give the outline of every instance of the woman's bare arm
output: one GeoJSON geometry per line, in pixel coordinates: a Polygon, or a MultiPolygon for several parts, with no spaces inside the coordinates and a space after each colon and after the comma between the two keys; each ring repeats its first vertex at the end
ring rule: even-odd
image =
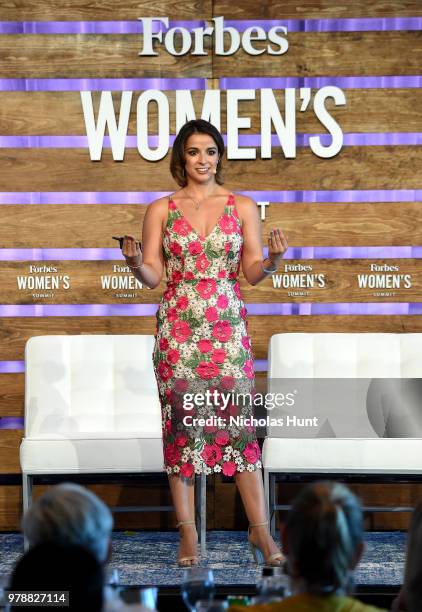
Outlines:
{"type": "Polygon", "coordinates": [[[136,249],[136,243],[134,237],[130,235],[126,235],[122,251],[129,266],[141,266],[131,268],[131,271],[138,280],[149,288],[154,289],[159,285],[162,279],[164,270],[163,241],[163,215],[167,215],[167,198],[161,198],[148,205],[144,218],[142,232],[142,253],[136,249]]]}
{"type": "Polygon", "coordinates": [[[268,242],[269,254],[268,258],[263,259],[263,248],[261,236],[262,233],[258,207],[255,201],[250,198],[243,196],[237,196],[239,200],[239,208],[241,212],[242,227],[244,240],[242,259],[242,270],[246,279],[251,285],[255,285],[260,282],[269,275],[263,271],[263,267],[268,268],[278,267],[281,260],[288,247],[287,240],[282,230],[276,229],[270,231],[270,237],[268,242]]]}

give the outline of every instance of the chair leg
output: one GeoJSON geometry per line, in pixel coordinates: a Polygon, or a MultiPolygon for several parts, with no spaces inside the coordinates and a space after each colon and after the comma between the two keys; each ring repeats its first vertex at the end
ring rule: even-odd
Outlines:
{"type": "Polygon", "coordinates": [[[264,495],[265,499],[266,513],[269,518],[269,474],[268,472],[265,468],[263,471],[264,481],[264,495]]]}
{"type": "MultiPolygon", "coordinates": [[[[30,474],[23,473],[22,478],[23,507],[23,513],[25,514],[29,507],[32,500],[32,494],[33,478],[30,474]]],[[[30,544],[24,536],[24,551],[28,550],[30,544]]]]}
{"type": "Polygon", "coordinates": [[[198,531],[200,535],[200,548],[201,556],[206,556],[206,475],[202,472],[196,480],[196,499],[197,517],[198,531]]]}
{"type": "Polygon", "coordinates": [[[22,481],[23,503],[23,512],[25,513],[28,509],[30,505],[32,498],[32,476],[26,473],[22,474],[22,481]]]}
{"type": "Polygon", "coordinates": [[[269,512],[270,528],[270,532],[274,538],[276,534],[276,514],[275,510],[276,500],[276,481],[274,473],[269,473],[269,512]]]}
{"type": "Polygon", "coordinates": [[[201,502],[200,506],[201,520],[200,545],[201,551],[201,555],[204,556],[206,555],[206,476],[203,472],[200,479],[201,487],[201,502]]]}
{"type": "Polygon", "coordinates": [[[195,514],[196,528],[199,534],[201,530],[201,523],[200,500],[200,493],[201,495],[200,486],[200,476],[196,475],[195,478],[195,514]]]}
{"type": "Polygon", "coordinates": [[[275,523],[274,500],[274,476],[269,470],[264,470],[264,491],[266,508],[266,512],[269,520],[270,532],[274,538],[275,535],[275,523]]]}

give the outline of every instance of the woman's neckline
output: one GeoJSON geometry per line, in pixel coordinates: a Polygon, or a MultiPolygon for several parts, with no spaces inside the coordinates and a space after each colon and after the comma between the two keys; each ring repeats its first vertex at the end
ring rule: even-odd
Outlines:
{"type": "Polygon", "coordinates": [[[186,216],[181,210],[178,206],[175,200],[169,195],[169,201],[173,202],[174,206],[175,206],[178,212],[185,220],[191,229],[196,235],[201,240],[207,240],[214,232],[217,229],[219,222],[224,215],[231,199],[233,197],[233,193],[230,192],[224,206],[222,213],[218,217],[212,229],[206,236],[199,233],[193,226],[189,220],[186,216]]]}

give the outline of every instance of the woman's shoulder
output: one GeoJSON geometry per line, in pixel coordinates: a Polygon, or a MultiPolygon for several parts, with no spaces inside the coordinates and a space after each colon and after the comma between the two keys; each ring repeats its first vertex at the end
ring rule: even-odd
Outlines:
{"type": "Polygon", "coordinates": [[[164,196],[156,199],[152,201],[147,205],[146,212],[150,218],[154,218],[158,217],[162,218],[166,218],[168,211],[168,196],[164,196]]]}
{"type": "Polygon", "coordinates": [[[237,206],[244,210],[251,210],[255,208],[257,204],[253,199],[248,196],[243,195],[232,192],[237,206]]]}
{"type": "Polygon", "coordinates": [[[240,218],[242,223],[244,223],[254,219],[257,212],[257,204],[251,197],[245,196],[241,194],[237,194],[233,192],[236,209],[240,218]]]}
{"type": "Polygon", "coordinates": [[[233,194],[236,200],[237,201],[241,203],[255,203],[253,199],[248,196],[234,192],[229,192],[233,194]]]}
{"type": "Polygon", "coordinates": [[[148,204],[148,208],[150,208],[156,210],[167,208],[168,204],[169,197],[173,194],[169,194],[169,196],[164,196],[156,199],[152,201],[148,204]]]}

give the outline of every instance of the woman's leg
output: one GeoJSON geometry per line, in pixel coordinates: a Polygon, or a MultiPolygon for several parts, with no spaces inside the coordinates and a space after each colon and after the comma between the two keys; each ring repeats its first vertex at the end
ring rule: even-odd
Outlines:
{"type": "MultiPolygon", "coordinates": [[[[266,508],[263,484],[262,473],[260,469],[253,472],[242,472],[236,474],[235,480],[250,524],[261,523],[268,520],[266,508]]],[[[250,528],[250,539],[252,543],[259,547],[266,559],[272,554],[280,552],[269,531],[269,525],[250,528]]]]}
{"type": "MultiPolygon", "coordinates": [[[[176,475],[169,475],[168,477],[173,503],[175,507],[177,522],[195,520],[194,495],[194,478],[186,479],[176,475]]],[[[178,558],[196,556],[197,554],[197,533],[195,524],[189,524],[180,526],[180,542],[178,558]]],[[[185,563],[189,565],[194,563],[189,561],[185,563]]]]}

